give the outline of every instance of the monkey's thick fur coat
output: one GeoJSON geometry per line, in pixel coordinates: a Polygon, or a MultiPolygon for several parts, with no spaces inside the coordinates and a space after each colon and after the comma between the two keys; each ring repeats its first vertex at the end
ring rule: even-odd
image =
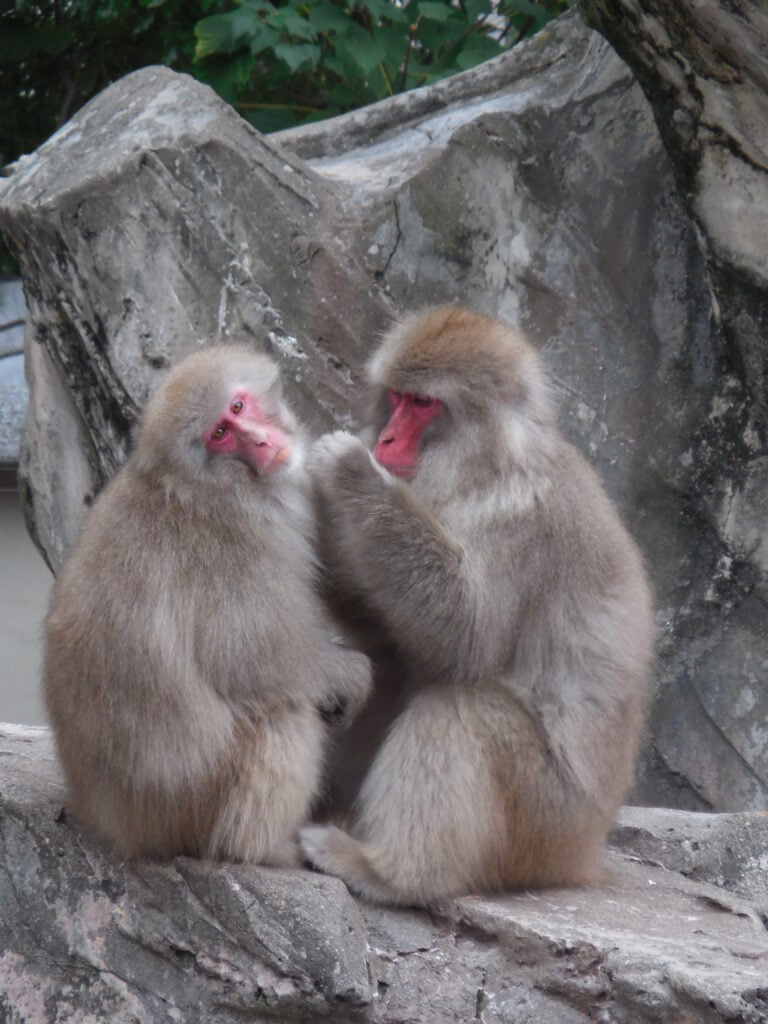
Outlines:
{"type": "Polygon", "coordinates": [[[407,319],[390,332],[369,365],[377,400],[366,442],[370,446],[388,420],[387,389],[440,399],[445,408],[423,435],[416,473],[408,482],[390,476],[375,465],[361,440],[339,432],[318,441],[309,462],[323,505],[326,555],[331,586],[349,623],[378,664],[374,699],[337,747],[332,770],[336,814],[346,815],[349,832],[331,825],[310,825],[302,831],[303,852],[318,867],[339,876],[360,894],[388,903],[423,904],[452,894],[591,881],[599,876],[603,840],[632,777],[648,699],[653,635],[651,598],[642,560],[592,469],[557,431],[538,355],[520,334],[498,321],[450,307],[407,319]]]}
{"type": "Polygon", "coordinates": [[[284,865],[299,865],[295,836],[319,787],[327,731],[317,708],[345,698],[352,708],[364,700],[371,678],[366,657],[339,645],[316,589],[313,515],[299,427],[282,400],[276,367],[267,358],[229,346],[205,350],[187,358],[174,370],[147,405],[135,453],[96,502],[55,586],[46,625],[44,692],[75,815],[125,857],[188,854],[284,865]],[[290,460],[262,477],[240,459],[210,454],[200,437],[230,403],[234,388],[251,397],[265,419],[292,439],[290,460]]]}

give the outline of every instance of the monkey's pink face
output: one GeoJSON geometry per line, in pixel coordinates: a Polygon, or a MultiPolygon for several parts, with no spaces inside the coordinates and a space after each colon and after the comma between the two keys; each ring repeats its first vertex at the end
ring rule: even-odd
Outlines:
{"type": "Polygon", "coordinates": [[[441,400],[411,393],[405,393],[389,390],[387,394],[391,411],[389,420],[379,435],[374,451],[374,458],[394,475],[406,479],[412,477],[416,470],[422,435],[427,426],[443,412],[444,407],[441,400]]]}
{"type": "Polygon", "coordinates": [[[291,449],[287,435],[265,415],[257,398],[243,388],[233,394],[226,409],[209,430],[204,433],[202,439],[208,451],[214,454],[225,454],[244,462],[260,475],[272,472],[290,456],[291,449]]]}

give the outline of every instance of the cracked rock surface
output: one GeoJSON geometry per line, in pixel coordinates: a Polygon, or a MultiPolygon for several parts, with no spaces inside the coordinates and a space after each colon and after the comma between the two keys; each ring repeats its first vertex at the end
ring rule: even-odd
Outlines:
{"type": "Polygon", "coordinates": [[[85,836],[62,810],[63,794],[48,729],[0,725],[0,1020],[29,1024],[105,1022],[128,1024],[317,1020],[428,1024],[479,1021],[489,1024],[669,1024],[674,1021],[708,1024],[760,1024],[768,1018],[768,933],[765,926],[765,851],[768,846],[768,816],[755,814],[717,815],[624,808],[603,884],[588,888],[461,898],[428,912],[374,907],[353,899],[340,881],[310,872],[252,868],[179,859],[169,864],[119,862],[85,836]],[[742,854],[737,865],[730,855],[734,848],[742,854]]]}
{"type": "Polygon", "coordinates": [[[656,590],[659,625],[658,693],[635,801],[708,811],[764,809],[768,804],[768,569],[765,523],[768,482],[765,342],[766,78],[765,15],[757,3],[631,1],[584,6],[616,49],[572,11],[522,46],[468,73],[321,124],[263,138],[201,84],[159,67],[136,72],[106,90],[0,183],[0,227],[20,260],[28,309],[26,357],[31,398],[21,460],[30,529],[53,569],[59,567],[89,502],[126,454],[137,413],[152,385],[183,352],[209,342],[240,339],[272,353],[282,364],[289,400],[313,430],[355,425],[364,391],[361,364],[391,315],[435,302],[460,301],[520,324],[542,351],[556,385],[564,430],[600,471],[647,557],[656,590]]]}
{"type": "MultiPolygon", "coordinates": [[[[710,573],[709,585],[693,587],[682,611],[691,643],[681,645],[674,679],[661,691],[654,715],[655,746],[670,770],[691,781],[709,776],[711,781],[694,783],[700,797],[719,789],[723,797],[706,802],[721,808],[729,788],[741,798],[739,805],[766,808],[768,773],[768,630],[766,612],[768,569],[768,345],[768,11],[761,1],[680,0],[580,0],[586,17],[609,41],[634,72],[652,106],[655,121],[670,157],[677,188],[704,260],[709,326],[704,335],[713,373],[706,386],[706,403],[689,436],[686,458],[691,474],[680,477],[684,493],[693,500],[700,532],[710,532],[719,550],[701,560],[710,573]],[[679,730],[700,743],[683,741],[672,759],[662,753],[674,745],[672,735],[679,730]],[[723,755],[723,773],[717,781],[718,762],[710,759],[710,747],[723,755]],[[714,627],[710,637],[700,627],[708,619],[714,627]],[[710,742],[719,731],[726,743],[710,742]]],[[[690,385],[698,388],[695,360],[690,367],[690,385]]]]}

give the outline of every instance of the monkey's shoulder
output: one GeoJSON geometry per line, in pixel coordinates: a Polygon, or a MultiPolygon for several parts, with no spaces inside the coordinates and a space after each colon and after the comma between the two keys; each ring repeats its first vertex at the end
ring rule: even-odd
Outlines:
{"type": "Polygon", "coordinates": [[[561,438],[554,451],[549,487],[535,510],[538,536],[546,542],[549,563],[560,562],[565,579],[582,587],[590,587],[597,592],[630,585],[645,588],[646,572],[640,552],[597,470],[574,445],[561,438]]]}
{"type": "Polygon", "coordinates": [[[246,567],[261,576],[279,571],[281,565],[312,560],[312,537],[309,513],[300,509],[299,499],[291,510],[279,502],[260,500],[258,495],[241,488],[198,488],[194,490],[164,485],[141,472],[129,461],[101,493],[86,516],[80,536],[62,570],[62,586],[75,584],[97,590],[117,579],[136,586],[194,586],[204,579],[213,588],[219,578],[247,580],[246,567]]]}

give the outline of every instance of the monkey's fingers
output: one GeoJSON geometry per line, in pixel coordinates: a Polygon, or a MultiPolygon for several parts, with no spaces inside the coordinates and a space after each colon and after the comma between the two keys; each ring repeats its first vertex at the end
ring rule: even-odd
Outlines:
{"type": "Polygon", "coordinates": [[[325,722],[331,726],[336,727],[343,725],[348,707],[348,700],[344,697],[338,697],[332,704],[320,705],[318,708],[320,715],[325,722]]]}
{"type": "Polygon", "coordinates": [[[342,458],[349,452],[358,450],[365,451],[364,447],[359,439],[346,431],[335,431],[323,435],[314,442],[307,457],[307,466],[312,477],[321,481],[327,477],[342,458]]]}

